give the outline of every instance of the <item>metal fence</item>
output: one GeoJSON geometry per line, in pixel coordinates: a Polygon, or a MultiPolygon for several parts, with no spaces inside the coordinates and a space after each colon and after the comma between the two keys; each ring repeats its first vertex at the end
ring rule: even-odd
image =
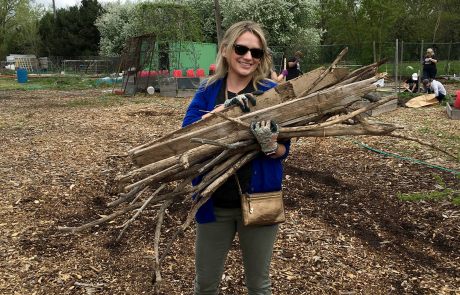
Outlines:
{"type": "MultiPolygon", "coordinates": [[[[329,65],[341,50],[348,46],[348,53],[342,60],[341,64],[351,68],[356,68],[386,58],[387,62],[381,66],[380,71],[385,71],[396,80],[408,78],[414,72],[422,73],[422,66],[421,61],[427,48],[434,48],[435,57],[438,61],[437,68],[437,76],[460,77],[460,42],[443,43],[413,42],[406,42],[402,40],[396,40],[392,42],[370,42],[358,44],[340,44],[296,47],[284,46],[269,46],[273,54],[275,68],[279,73],[284,66],[283,59],[292,56],[295,51],[300,50],[304,55],[301,62],[302,71],[306,72],[320,66],[329,65]]],[[[94,75],[101,76],[119,72],[120,57],[83,56],[70,58],[54,56],[48,58],[48,65],[46,70],[41,72],[83,75],[94,75]]]]}
{"type": "MultiPolygon", "coordinates": [[[[295,51],[299,50],[303,52],[304,56],[301,61],[301,67],[304,72],[311,70],[320,66],[330,64],[341,50],[348,46],[348,54],[342,59],[342,64],[352,67],[357,67],[369,64],[387,57],[388,61],[379,70],[388,72],[391,77],[402,79],[408,77],[415,72],[422,73],[422,66],[421,61],[425,54],[427,48],[433,48],[435,53],[435,57],[438,61],[437,68],[437,76],[460,77],[460,42],[443,43],[411,42],[405,42],[402,40],[396,40],[393,42],[371,42],[359,44],[339,44],[329,45],[307,46],[293,48],[284,46],[269,46],[276,57],[283,56],[289,58],[295,51]]],[[[278,66],[275,58],[275,65],[278,66]]]]}
{"type": "Polygon", "coordinates": [[[120,57],[108,57],[92,56],[70,57],[71,58],[53,56],[48,58],[48,67],[47,72],[52,73],[59,73],[79,75],[97,75],[95,76],[107,75],[113,73],[117,73],[120,61],[120,57]]]}

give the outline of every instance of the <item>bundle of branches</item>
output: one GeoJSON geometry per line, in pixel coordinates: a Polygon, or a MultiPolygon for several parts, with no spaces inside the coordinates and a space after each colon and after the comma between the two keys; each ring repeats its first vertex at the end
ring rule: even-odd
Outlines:
{"type": "Polygon", "coordinates": [[[279,138],[284,139],[303,137],[318,137],[352,135],[387,135],[398,129],[395,125],[380,123],[371,123],[363,114],[397,97],[391,96],[361,108],[352,108],[355,102],[362,100],[362,96],[377,89],[376,81],[384,77],[384,74],[377,74],[377,68],[382,62],[372,64],[351,72],[347,69],[336,66],[347,50],[345,48],[328,68],[319,68],[278,86],[257,97],[257,105],[251,109],[251,113],[242,113],[239,107],[232,107],[160,138],[132,149],[129,153],[137,168],[117,178],[123,190],[118,199],[108,204],[109,207],[123,207],[113,213],[102,218],[77,227],[59,227],[62,231],[77,232],[112,220],[121,215],[132,212],[132,217],[122,225],[122,229],[116,240],[120,239],[130,224],[148,207],[156,211],[155,254],[155,279],[157,283],[161,281],[160,267],[175,239],[190,226],[199,207],[207,201],[216,189],[241,167],[259,154],[259,146],[250,131],[249,126],[252,121],[273,119],[280,125],[279,138]],[[169,240],[161,256],[159,254],[159,245],[162,223],[166,208],[175,202],[180,202],[193,195],[199,196],[192,201],[192,206],[187,217],[169,240]],[[190,186],[191,180],[201,174],[202,180],[197,186],[190,186]],[[147,192],[152,192],[147,198],[147,192]]]}

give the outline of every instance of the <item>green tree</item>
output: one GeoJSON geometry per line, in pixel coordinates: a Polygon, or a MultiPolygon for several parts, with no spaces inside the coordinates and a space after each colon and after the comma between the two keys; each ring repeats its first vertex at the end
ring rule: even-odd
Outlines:
{"type": "Polygon", "coordinates": [[[181,40],[194,41],[201,41],[202,39],[201,30],[199,24],[199,19],[195,11],[188,6],[180,4],[166,3],[162,2],[154,3],[145,2],[136,6],[134,16],[134,21],[130,23],[133,32],[142,35],[142,34],[153,33],[159,41],[177,41],[181,40]]]}
{"type": "MultiPolygon", "coordinates": [[[[460,7],[457,0],[430,1],[426,0],[389,0],[385,1],[377,0],[320,0],[321,27],[326,30],[322,44],[341,44],[353,46],[354,55],[358,61],[365,63],[372,61],[372,42],[376,42],[377,57],[391,57],[394,53],[394,40],[398,39],[407,42],[420,42],[424,40],[426,45],[454,41],[460,41],[460,32],[458,28],[460,24],[460,7]],[[392,44],[384,44],[390,42],[392,44]]],[[[419,55],[419,49],[417,45],[410,48],[412,56],[419,55]]]]}
{"type": "Polygon", "coordinates": [[[438,2],[439,16],[439,25],[437,34],[433,38],[433,42],[448,42],[453,41],[460,42],[460,6],[458,0],[445,0],[438,2]]]}
{"type": "Polygon", "coordinates": [[[16,14],[16,29],[14,38],[11,43],[11,48],[9,49],[16,52],[20,52],[34,54],[38,56],[40,52],[41,41],[38,32],[38,28],[39,20],[43,14],[43,10],[41,6],[32,6],[28,3],[24,2],[17,7],[16,14]]]}
{"type": "Polygon", "coordinates": [[[7,54],[12,52],[19,53],[37,54],[39,47],[39,39],[37,35],[37,23],[42,14],[42,10],[40,6],[33,7],[29,1],[30,0],[0,0],[0,58],[4,59],[7,54]]]}
{"type": "Polygon", "coordinates": [[[108,55],[120,54],[123,47],[127,40],[131,37],[147,34],[153,34],[158,42],[199,41],[203,40],[199,18],[196,11],[189,6],[161,1],[161,2],[117,5],[117,7],[109,7],[105,13],[100,16],[96,22],[98,28],[101,35],[101,53],[108,55]]]}
{"type": "Polygon", "coordinates": [[[131,20],[131,17],[134,13],[135,5],[131,3],[119,4],[121,3],[110,3],[105,8],[105,12],[98,17],[95,24],[101,35],[99,51],[101,55],[108,56],[115,56],[121,54],[124,44],[129,37],[133,36],[128,25],[131,20]]]}
{"type": "Polygon", "coordinates": [[[100,35],[95,25],[96,18],[102,13],[102,6],[95,0],[82,0],[80,6],[74,6],[67,8],[57,10],[55,19],[50,11],[41,19],[39,29],[40,34],[43,44],[43,51],[49,55],[70,57],[98,55],[100,35]]]}
{"type": "MultiPolygon", "coordinates": [[[[183,3],[188,6],[195,11],[196,14],[200,16],[198,22],[200,28],[202,33],[204,42],[214,43],[218,43],[216,27],[216,22],[214,10],[216,0],[187,0],[183,3]]],[[[220,11],[220,12],[222,16],[222,11],[220,11]]],[[[217,2],[222,2],[221,0],[217,2]]]]}

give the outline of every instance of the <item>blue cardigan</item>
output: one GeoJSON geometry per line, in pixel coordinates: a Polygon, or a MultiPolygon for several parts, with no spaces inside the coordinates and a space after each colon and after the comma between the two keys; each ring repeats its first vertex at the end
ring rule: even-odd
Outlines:
{"type": "MultiPolygon", "coordinates": [[[[252,161],[252,172],[249,190],[248,192],[251,193],[277,191],[281,190],[283,173],[282,160],[286,158],[289,152],[290,141],[283,143],[286,147],[286,152],[282,157],[274,159],[266,156],[262,153],[252,161]]],[[[214,109],[216,100],[224,79],[221,79],[206,87],[204,82],[197,91],[187,110],[186,114],[183,121],[182,128],[199,120],[205,113],[214,109]]],[[[215,221],[213,198],[211,197],[198,211],[196,215],[196,219],[198,223],[206,223],[215,221]]],[[[259,90],[265,91],[276,86],[276,83],[269,81],[265,81],[264,85],[259,85],[259,90]]],[[[194,181],[194,186],[198,183],[194,181]]]]}

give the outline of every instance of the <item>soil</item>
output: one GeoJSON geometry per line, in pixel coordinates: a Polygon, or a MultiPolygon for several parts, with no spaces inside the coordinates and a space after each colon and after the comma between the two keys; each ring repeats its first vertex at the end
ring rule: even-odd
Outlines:
{"type": "MultiPolygon", "coordinates": [[[[111,97],[94,90],[69,92],[35,90],[31,91],[5,91],[0,94],[0,185],[2,189],[0,232],[0,294],[149,294],[153,293],[154,233],[154,210],[147,210],[130,226],[120,243],[113,243],[126,216],[79,234],[57,232],[57,226],[79,225],[111,213],[104,205],[116,199],[114,176],[130,168],[127,150],[178,128],[190,99],[138,95],[130,98],[111,97]]],[[[451,201],[459,195],[460,181],[454,174],[460,170],[459,162],[442,153],[416,143],[389,137],[340,138],[304,138],[293,142],[290,156],[285,164],[285,193],[287,221],[281,226],[273,257],[271,274],[274,294],[460,294],[460,207],[451,201]],[[446,197],[434,200],[402,201],[399,194],[421,192],[437,192],[447,192],[446,197]]],[[[403,134],[418,137],[456,155],[460,153],[460,121],[449,120],[442,105],[418,109],[401,108],[378,116],[378,120],[404,126],[403,134]]],[[[162,294],[192,294],[194,273],[194,226],[175,243],[162,269],[162,294]]],[[[246,294],[238,243],[237,239],[229,255],[219,294],[246,294]]],[[[166,216],[162,242],[166,241],[188,211],[188,202],[171,208],[166,216]]]]}

